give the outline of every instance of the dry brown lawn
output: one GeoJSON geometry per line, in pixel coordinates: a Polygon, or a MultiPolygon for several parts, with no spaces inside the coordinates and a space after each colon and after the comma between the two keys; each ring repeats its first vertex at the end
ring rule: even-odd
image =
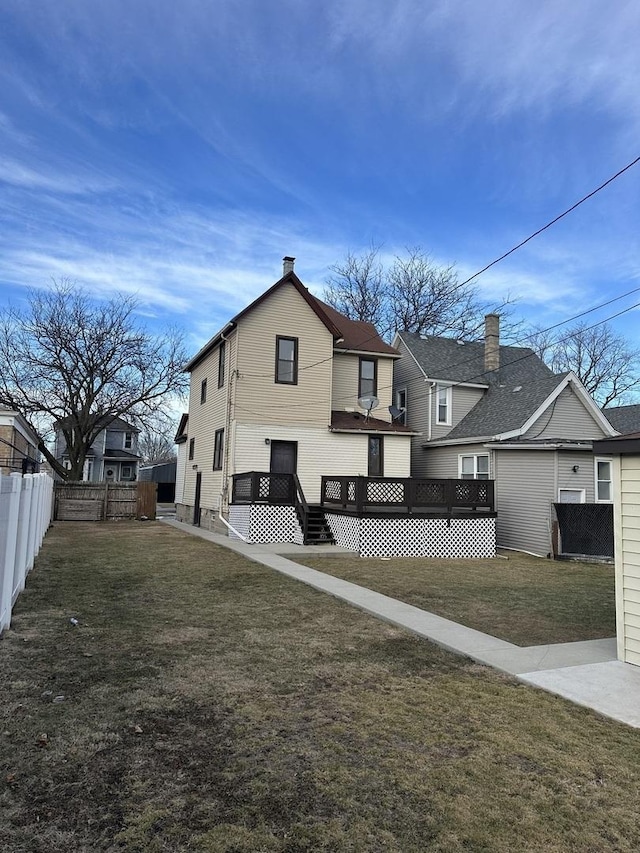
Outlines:
{"type": "Polygon", "coordinates": [[[640,783],[640,733],[460,658],[228,551],[156,522],[109,525],[55,524],[16,609],[13,626],[0,643],[0,767],[0,849],[18,853],[121,851],[227,851],[231,853],[341,851],[414,853],[456,851],[637,851],[640,847],[637,793],[640,783]]]}
{"type": "Polygon", "coordinates": [[[552,561],[516,552],[505,552],[499,558],[488,560],[434,560],[407,558],[384,560],[347,555],[295,557],[306,565],[385,594],[465,625],[521,646],[582,641],[615,636],[615,602],[614,569],[612,565],[569,561],[552,561]]]}

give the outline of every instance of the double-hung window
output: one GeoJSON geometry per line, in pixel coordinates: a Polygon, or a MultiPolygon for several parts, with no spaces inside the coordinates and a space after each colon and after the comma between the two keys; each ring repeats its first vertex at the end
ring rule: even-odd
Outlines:
{"type": "Polygon", "coordinates": [[[375,396],[377,392],[377,360],[371,359],[361,357],[359,361],[359,374],[358,397],[375,396]]]}
{"type": "Polygon", "coordinates": [[[207,378],[203,378],[201,382],[201,390],[200,401],[201,405],[205,403],[207,398],[207,378]]]}
{"type": "Polygon", "coordinates": [[[481,479],[485,480],[489,479],[489,454],[479,454],[477,455],[461,455],[459,458],[459,479],[481,479]]]}
{"type": "Polygon", "coordinates": [[[297,384],[298,380],[298,338],[281,336],[276,336],[276,345],[275,382],[283,384],[297,384]]]}
{"type": "Polygon", "coordinates": [[[133,446],[133,432],[124,432],[124,441],[123,443],[124,449],[131,449],[133,446]]]}
{"type": "Polygon", "coordinates": [[[191,438],[189,441],[189,451],[188,456],[189,460],[193,460],[194,459],[195,449],[195,438],[191,438]]]}
{"type": "Polygon", "coordinates": [[[213,470],[222,470],[224,441],[224,428],[215,431],[214,443],[214,447],[213,470]]]}
{"type": "Polygon", "coordinates": [[[436,387],[436,423],[439,425],[451,425],[451,404],[452,390],[451,386],[438,384],[436,387]]]}
{"type": "Polygon", "coordinates": [[[596,502],[612,502],[612,461],[607,459],[595,458],[595,484],[596,502]]]}

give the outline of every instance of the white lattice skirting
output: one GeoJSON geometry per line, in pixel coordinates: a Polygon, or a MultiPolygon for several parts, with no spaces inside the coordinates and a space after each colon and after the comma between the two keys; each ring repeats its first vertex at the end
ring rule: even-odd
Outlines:
{"type": "Polygon", "coordinates": [[[441,558],[493,558],[496,553],[495,518],[450,519],[417,518],[389,519],[359,518],[330,513],[325,514],[337,544],[356,551],[363,557],[399,556],[441,558]]]}
{"type": "MultiPolygon", "coordinates": [[[[255,544],[263,544],[275,542],[290,542],[296,544],[303,544],[303,537],[294,506],[244,505],[231,505],[229,509],[229,524],[233,527],[244,537],[246,541],[255,544]]],[[[239,539],[231,530],[228,535],[233,539],[239,539]]]]}

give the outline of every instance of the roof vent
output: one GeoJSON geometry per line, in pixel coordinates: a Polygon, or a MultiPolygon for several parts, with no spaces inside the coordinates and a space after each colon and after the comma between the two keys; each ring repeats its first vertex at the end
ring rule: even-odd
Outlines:
{"type": "Polygon", "coordinates": [[[283,276],[293,272],[294,270],[295,257],[285,256],[283,259],[283,276]]]}
{"type": "Polygon", "coordinates": [[[514,386],[513,391],[514,393],[518,392],[522,390],[522,386],[520,385],[515,387],[514,386]]]}

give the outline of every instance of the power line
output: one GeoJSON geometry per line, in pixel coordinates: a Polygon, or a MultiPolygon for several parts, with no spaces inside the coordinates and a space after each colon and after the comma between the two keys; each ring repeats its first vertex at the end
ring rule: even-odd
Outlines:
{"type": "Polygon", "coordinates": [[[595,195],[639,162],[640,162],[640,155],[625,166],[599,186],[571,206],[542,227],[512,248],[491,262],[455,287],[461,287],[469,283],[483,273],[512,254],[546,230],[555,224],[589,199],[595,195]]]}

